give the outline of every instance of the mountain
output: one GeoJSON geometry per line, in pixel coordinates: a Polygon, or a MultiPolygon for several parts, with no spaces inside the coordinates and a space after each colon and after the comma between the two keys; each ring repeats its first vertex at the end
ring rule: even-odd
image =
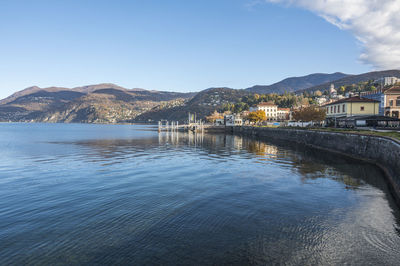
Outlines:
{"type": "Polygon", "coordinates": [[[51,92],[55,92],[59,91],[68,90],[67,88],[57,87],[51,87],[43,89],[37,86],[32,86],[20,91],[19,91],[4,99],[0,100],[0,104],[6,104],[15,100],[20,97],[31,94],[41,91],[51,92]]]}
{"type": "Polygon", "coordinates": [[[313,92],[318,90],[323,91],[329,89],[331,84],[334,84],[336,88],[342,86],[356,84],[360,82],[363,82],[371,80],[376,80],[380,78],[387,77],[396,77],[400,78],[400,70],[387,70],[383,71],[377,71],[356,75],[349,75],[343,78],[336,80],[328,82],[314,86],[301,90],[298,90],[297,93],[301,93],[305,91],[309,92],[313,92]]]}
{"type": "Polygon", "coordinates": [[[0,102],[0,121],[57,122],[105,123],[111,123],[128,122],[132,121],[139,115],[152,109],[157,106],[167,106],[172,107],[182,105],[189,99],[193,97],[196,93],[185,93],[154,91],[150,91],[142,89],[127,89],[113,84],[105,83],[103,84],[91,85],[69,89],[62,87],[56,87],[42,88],[34,86],[15,93],[0,102]]]}
{"type": "Polygon", "coordinates": [[[330,82],[349,76],[349,75],[338,72],[331,74],[318,73],[312,74],[306,76],[298,77],[293,77],[285,79],[279,82],[275,83],[271,85],[258,85],[245,89],[249,91],[249,92],[263,94],[275,93],[282,94],[286,92],[293,92],[311,87],[325,83],[330,82]]]}
{"type": "Polygon", "coordinates": [[[295,91],[299,93],[306,91],[324,90],[329,88],[332,82],[336,87],[354,84],[362,81],[375,80],[382,77],[393,76],[400,77],[400,70],[390,70],[386,71],[372,72],[357,75],[347,75],[342,73],[324,74],[317,73],[301,77],[289,78],[268,86],[256,86],[243,90],[239,90],[223,87],[206,89],[197,93],[185,93],[158,91],[139,89],[129,89],[110,83],[105,83],[72,88],[58,87],[41,88],[37,86],[30,87],[15,93],[0,101],[0,121],[33,122],[117,123],[132,122],[155,122],[161,119],[173,120],[183,122],[187,117],[187,113],[196,113],[197,118],[201,119],[210,114],[215,110],[221,110],[225,104],[238,102],[242,97],[255,93],[282,93],[286,91],[295,91]]]}

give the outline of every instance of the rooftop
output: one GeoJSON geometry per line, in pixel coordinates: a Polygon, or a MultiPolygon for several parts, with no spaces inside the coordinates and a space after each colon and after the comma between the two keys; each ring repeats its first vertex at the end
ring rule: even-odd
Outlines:
{"type": "Polygon", "coordinates": [[[359,97],[349,97],[351,98],[347,98],[341,99],[337,101],[330,103],[326,104],[325,106],[333,105],[342,103],[353,102],[363,102],[367,103],[369,102],[374,103],[378,103],[379,101],[371,99],[359,97]]]}
{"type": "Polygon", "coordinates": [[[261,102],[256,106],[275,106],[277,105],[272,102],[261,102]]]}
{"type": "Polygon", "coordinates": [[[396,94],[400,93],[400,86],[394,86],[390,88],[386,90],[385,89],[385,94],[387,94],[396,93],[396,94]]]}

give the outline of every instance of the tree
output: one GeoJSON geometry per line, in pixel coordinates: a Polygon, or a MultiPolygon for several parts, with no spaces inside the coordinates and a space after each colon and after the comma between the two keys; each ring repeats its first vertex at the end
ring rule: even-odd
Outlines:
{"type": "Polygon", "coordinates": [[[309,104],[309,98],[305,98],[301,99],[301,106],[308,106],[309,104]]]}
{"type": "Polygon", "coordinates": [[[293,113],[293,119],[297,121],[302,121],[306,122],[313,121],[321,121],[325,120],[326,114],[325,110],[317,107],[315,106],[307,106],[309,107],[305,107],[301,108],[293,113]]]}
{"type": "Polygon", "coordinates": [[[314,95],[318,97],[322,96],[322,92],[319,90],[318,90],[314,92],[314,95]]]}
{"type": "Polygon", "coordinates": [[[224,105],[223,103],[222,110],[223,112],[228,111],[232,111],[234,108],[234,104],[230,103],[225,103],[224,105]]]}
{"type": "Polygon", "coordinates": [[[206,116],[206,120],[211,123],[215,123],[216,119],[223,119],[223,116],[215,110],[214,113],[209,116],[206,116]]]}
{"type": "Polygon", "coordinates": [[[248,120],[252,122],[258,122],[263,121],[267,119],[266,116],[265,112],[262,110],[258,110],[254,112],[250,112],[247,117],[248,120]]]}
{"type": "Polygon", "coordinates": [[[249,108],[248,104],[247,104],[243,102],[239,102],[235,104],[234,103],[234,107],[233,109],[234,113],[239,113],[243,111],[244,110],[248,110],[249,108]]]}

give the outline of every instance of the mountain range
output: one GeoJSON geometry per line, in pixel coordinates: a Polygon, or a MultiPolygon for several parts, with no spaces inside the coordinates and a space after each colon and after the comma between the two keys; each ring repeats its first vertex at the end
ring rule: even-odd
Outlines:
{"type": "Polygon", "coordinates": [[[126,89],[114,84],[105,83],[105,84],[90,85],[71,89],[62,87],[57,87],[41,88],[34,86],[15,93],[12,95],[0,101],[0,121],[46,122],[60,122],[99,123],[112,123],[131,122],[136,116],[157,106],[171,107],[181,105],[188,99],[193,97],[196,93],[180,93],[174,92],[152,91],[141,89],[126,89]]]}
{"type": "Polygon", "coordinates": [[[113,123],[152,122],[162,119],[177,120],[182,121],[186,119],[188,112],[196,113],[200,119],[226,104],[237,102],[243,96],[256,93],[262,94],[292,92],[300,93],[306,91],[310,92],[318,90],[327,90],[331,84],[338,86],[355,84],[359,82],[389,76],[395,76],[400,78],[400,70],[387,70],[389,71],[372,72],[356,75],[349,75],[338,72],[331,74],[318,73],[300,77],[291,77],[270,85],[259,85],[240,90],[228,88],[210,88],[199,92],[184,93],[148,90],[142,89],[127,89],[114,84],[108,83],[71,88],[57,87],[42,88],[35,86],[19,91],[0,101],[0,121],[32,122],[95,123],[113,123]]]}
{"type": "Polygon", "coordinates": [[[331,82],[340,79],[350,76],[339,72],[331,74],[318,73],[307,75],[307,76],[287,78],[279,82],[275,83],[271,85],[257,85],[247,89],[245,89],[253,93],[265,94],[274,93],[282,94],[286,92],[295,92],[299,90],[306,89],[317,85],[331,82]]]}

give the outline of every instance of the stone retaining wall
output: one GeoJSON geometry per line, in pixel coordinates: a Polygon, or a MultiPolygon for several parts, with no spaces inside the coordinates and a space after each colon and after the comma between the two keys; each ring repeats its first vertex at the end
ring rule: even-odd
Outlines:
{"type": "Polygon", "coordinates": [[[392,192],[395,197],[398,204],[400,205],[400,142],[390,138],[344,133],[295,129],[271,128],[249,127],[227,127],[226,130],[232,133],[258,137],[266,139],[276,139],[290,141],[321,149],[343,154],[359,159],[368,161],[377,165],[384,170],[392,192]]]}

